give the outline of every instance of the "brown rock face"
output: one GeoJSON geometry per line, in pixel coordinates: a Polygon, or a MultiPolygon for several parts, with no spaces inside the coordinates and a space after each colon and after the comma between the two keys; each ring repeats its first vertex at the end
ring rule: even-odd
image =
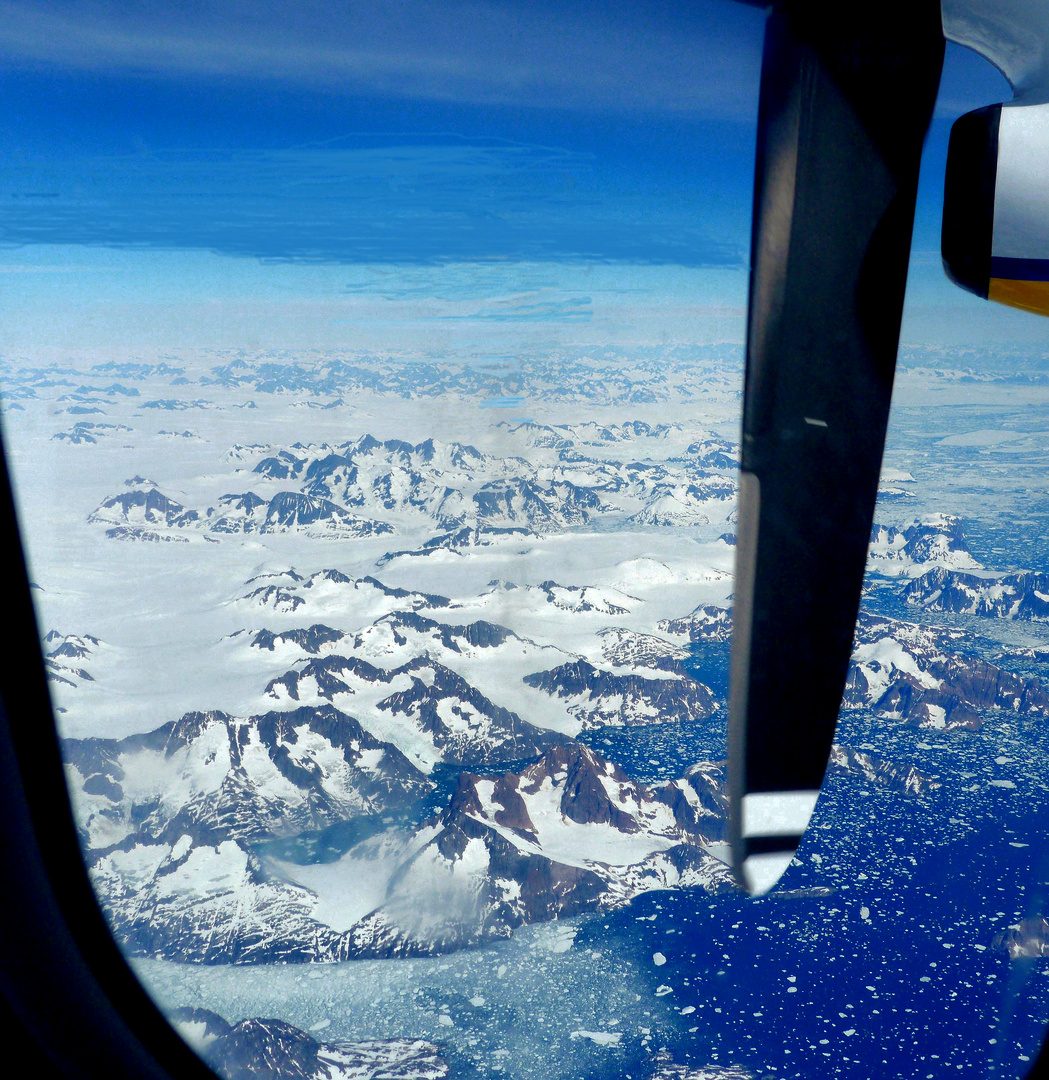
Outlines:
{"type": "Polygon", "coordinates": [[[1040,681],[1002,669],[978,656],[978,639],[964,631],[923,626],[862,613],[857,624],[857,652],[850,667],[844,698],[846,708],[870,708],[876,713],[900,719],[907,723],[951,729],[980,727],[983,711],[997,709],[1031,717],[1049,717],[1049,693],[1040,681]],[[894,641],[911,658],[909,664],[898,667],[890,660],[882,660],[876,653],[864,652],[864,648],[887,640],[894,641]]]}
{"type": "Polygon", "coordinates": [[[485,816],[479,799],[476,786],[479,779],[477,775],[464,771],[458,775],[456,787],[448,806],[443,816],[447,822],[460,816],[467,815],[485,816]]]}
{"type": "Polygon", "coordinates": [[[535,841],[537,839],[535,827],[529,816],[525,803],[518,790],[519,778],[516,774],[509,773],[499,778],[494,787],[492,798],[500,807],[493,817],[497,824],[512,829],[528,839],[535,841]]]}
{"type": "Polygon", "coordinates": [[[639,829],[636,820],[613,803],[600,779],[599,770],[616,783],[623,784],[628,780],[618,767],[610,763],[599,763],[592,753],[583,747],[570,747],[565,754],[567,774],[559,807],[566,818],[582,824],[593,823],[609,824],[623,832],[635,832],[639,829]]]}

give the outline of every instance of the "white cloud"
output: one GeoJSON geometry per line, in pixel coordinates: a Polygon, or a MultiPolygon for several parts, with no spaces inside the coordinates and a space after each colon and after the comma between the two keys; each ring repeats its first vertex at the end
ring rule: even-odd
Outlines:
{"type": "Polygon", "coordinates": [[[484,0],[371,0],[364,4],[320,3],[315,0],[202,3],[147,2],[132,4],[66,0],[45,4],[0,0],[0,55],[8,65],[98,71],[120,71],[183,77],[225,77],[284,82],[348,92],[483,104],[655,110],[740,117],[754,113],[760,64],[762,13],[726,0],[695,0],[690,4],[577,4],[484,0]]]}

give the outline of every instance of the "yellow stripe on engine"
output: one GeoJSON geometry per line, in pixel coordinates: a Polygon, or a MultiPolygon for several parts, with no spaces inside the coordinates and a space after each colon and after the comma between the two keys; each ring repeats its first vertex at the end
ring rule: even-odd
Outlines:
{"type": "Polygon", "coordinates": [[[1042,315],[1049,315],[1049,281],[1036,281],[1016,280],[992,277],[989,282],[988,298],[993,301],[1042,315]]]}

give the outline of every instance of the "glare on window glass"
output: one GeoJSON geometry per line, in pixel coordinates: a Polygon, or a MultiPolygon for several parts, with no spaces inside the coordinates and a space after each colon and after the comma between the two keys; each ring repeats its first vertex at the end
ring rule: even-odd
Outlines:
{"type": "Polygon", "coordinates": [[[738,893],[726,865],[725,734],[754,143],[763,12],[715,2],[673,8],[378,4],[358,13],[313,6],[18,9],[7,44],[3,245],[3,418],[84,858],[115,937],[180,1032],[222,1076],[573,1077],[730,1080],[775,1076],[1023,1076],[1049,1019],[1046,834],[1049,666],[1045,443],[1049,339],[1036,317],[983,306],[945,281],[938,261],[940,190],[950,120],[1009,91],[989,66],[952,47],[926,152],[894,408],[852,666],[828,772],[812,823],[779,887],[759,900],[738,893]]]}

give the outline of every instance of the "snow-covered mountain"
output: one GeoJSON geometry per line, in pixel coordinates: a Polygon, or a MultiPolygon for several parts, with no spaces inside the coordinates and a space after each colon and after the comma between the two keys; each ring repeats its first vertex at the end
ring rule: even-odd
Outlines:
{"type": "Polygon", "coordinates": [[[674,722],[706,717],[717,707],[711,689],[672,666],[652,668],[645,675],[634,672],[623,674],[598,668],[585,659],[578,659],[549,670],[524,676],[525,684],[566,701],[568,711],[580,720],[584,728],[674,722]]]}
{"type": "Polygon", "coordinates": [[[392,747],[371,738],[351,718],[328,706],[237,720],[220,714],[196,714],[144,736],[115,740],[70,740],[64,747],[93,882],[119,939],[132,953],[199,962],[348,959],[352,957],[433,954],[509,933],[515,926],[620,904],[640,892],[687,884],[716,890],[726,886],[728,872],[706,849],[723,835],[723,803],[716,766],[697,765],[677,781],[650,788],[631,782],[617,766],[579,744],[555,745],[520,772],[487,777],[462,771],[445,809],[416,828],[397,825],[390,812],[428,790],[427,780],[392,747]],[[349,833],[349,851],[334,863],[293,863],[267,853],[266,842],[308,836],[336,826],[349,833]]]}
{"type": "Polygon", "coordinates": [[[323,617],[338,614],[341,622],[364,624],[391,612],[449,608],[451,602],[447,597],[388,586],[373,576],[351,577],[335,569],[323,569],[304,577],[293,570],[255,576],[245,583],[250,589],[234,602],[247,609],[259,609],[280,613],[306,612],[312,617],[323,617]]]}
{"type": "MultiPolygon", "coordinates": [[[[706,851],[708,839],[697,825],[708,817],[689,778],[653,789],[631,782],[618,767],[586,747],[575,744],[555,747],[521,772],[490,779],[463,772],[446,811],[423,826],[405,848],[403,859],[388,881],[385,902],[352,929],[355,947],[374,955],[417,955],[445,951],[507,934],[518,925],[616,906],[642,892],[685,885],[713,890],[728,888],[728,869],[706,851]]],[[[323,871],[311,876],[323,891],[323,871]]],[[[359,860],[362,852],[351,852],[347,860],[359,860]]],[[[361,846],[381,850],[375,840],[361,846]]]]}
{"type": "Polygon", "coordinates": [[[725,524],[733,521],[738,486],[733,478],[715,475],[682,483],[662,483],[655,486],[645,507],[630,519],[638,524],[667,526],[725,524]]]}
{"type": "Polygon", "coordinates": [[[119,939],[132,953],[201,962],[345,959],[347,943],[317,913],[316,894],[266,870],[258,845],[350,828],[352,837],[367,836],[432,789],[432,783],[391,744],[375,738],[349,716],[326,704],[240,719],[219,713],[189,714],[150,733],[120,739],[65,740],[64,749],[75,811],[93,882],[119,939]]]}
{"type": "Polygon", "coordinates": [[[832,747],[828,766],[858,775],[872,783],[893,788],[906,795],[922,797],[941,786],[941,781],[924,774],[912,765],[908,766],[881,758],[869,752],[834,743],[832,747]]]}
{"type": "MultiPolygon", "coordinates": [[[[445,760],[480,763],[525,756],[547,743],[534,732],[549,728],[569,734],[604,724],[666,723],[709,715],[715,707],[711,692],[682,669],[689,652],[666,638],[621,624],[626,620],[647,625],[644,600],[611,586],[563,586],[552,580],[522,585],[496,580],[478,594],[457,599],[387,587],[374,577],[354,578],[329,570],[305,576],[293,571],[255,576],[236,603],[247,613],[253,610],[296,617],[296,624],[271,625],[232,635],[269,671],[266,693],[278,702],[334,702],[384,738],[398,739],[382,715],[385,699],[410,684],[409,676],[438,680],[428,692],[451,699],[467,691],[453,688],[450,680],[458,679],[487,702],[474,701],[469,714],[476,719],[502,706],[519,730],[532,732],[520,751],[502,751],[507,736],[466,725],[463,736],[476,742],[470,758],[453,757],[445,760]],[[503,621],[523,627],[526,633],[513,632],[503,621]]],[[[442,758],[443,737],[437,727],[425,737],[417,731],[400,745],[413,761],[428,769],[442,758]]]]}
{"type": "Polygon", "coordinates": [[[159,540],[161,536],[157,529],[181,529],[198,526],[200,518],[199,513],[166,496],[153,486],[145,487],[132,487],[128,490],[105,499],[88,517],[89,522],[108,526],[106,535],[116,539],[159,540]]]}
{"type": "Polygon", "coordinates": [[[910,581],[901,594],[907,602],[930,610],[997,618],[1037,621],[1049,621],[1049,574],[1031,571],[1004,574],[987,572],[971,573],[937,567],[910,581]]]}
{"type": "MultiPolygon", "coordinates": [[[[679,403],[732,397],[738,393],[738,371],[726,371],[721,346],[708,350],[712,355],[697,356],[697,348],[674,346],[663,348],[646,346],[633,350],[626,364],[621,348],[596,354],[589,346],[575,354],[562,348],[523,355],[504,371],[451,356],[442,356],[439,364],[425,357],[388,355],[320,356],[304,364],[283,356],[277,363],[271,355],[218,363],[199,380],[200,385],[264,394],[296,394],[304,397],[329,398],[337,394],[349,401],[360,395],[378,395],[392,402],[427,402],[445,393],[488,400],[532,394],[551,402],[568,405],[632,407],[667,402],[679,403]]],[[[117,365],[126,373],[121,378],[146,377],[145,365],[117,365]]]]}
{"type": "Polygon", "coordinates": [[[329,962],[349,958],[344,936],[316,915],[318,900],[316,893],[266,871],[262,859],[246,845],[233,840],[195,843],[191,834],[185,832],[175,840],[133,837],[95,858],[88,867],[93,886],[118,942],[129,955],[160,958],[179,962],[241,964],[329,962]]]}
{"type": "MultiPolygon", "coordinates": [[[[734,983],[774,1031],[791,1039],[793,1007],[834,1026],[796,948],[796,920],[784,909],[711,902],[724,883],[725,782],[718,731],[729,639],[739,373],[722,354],[618,348],[522,356],[519,364],[460,363],[454,356],[225,354],[183,366],[123,361],[16,376],[24,434],[71,495],[54,499],[25,443],[13,460],[34,462],[26,505],[37,505],[42,625],[91,629],[99,638],[51,635],[46,643],[64,730],[84,737],[69,743],[70,774],[93,877],[118,937],[132,953],[187,964],[147,964],[185,1001],[239,1001],[225,1016],[186,1018],[215,1047],[229,1076],[246,1067],[310,1078],[443,1076],[440,1050],[379,1036],[441,1031],[452,1068],[545,1076],[520,1053],[521,1016],[566,1053],[564,1075],[629,1068],[643,1080],[738,1078],[761,1057],[704,1054],[729,1031],[713,1014],[719,986],[734,983]],[[253,1012],[240,988],[280,983],[300,1030],[325,1015],[376,1037],[351,1049],[265,1017],[285,1015],[278,1003],[253,1012]],[[432,987],[483,982],[490,974],[503,1011],[425,1016],[432,987]],[[306,995],[321,1001],[342,974],[355,981],[356,1015],[299,1008],[306,995]],[[742,978],[734,946],[745,943],[777,970],[767,987],[742,978]],[[685,925],[709,927],[702,952],[681,952],[685,925]],[[489,948],[422,962],[381,959],[447,952],[478,943],[489,948]],[[683,977],[690,964],[723,966],[728,980],[683,977]],[[277,965],[348,960],[325,973],[277,965]],[[269,964],[242,974],[201,964],[269,964]],[[563,1023],[577,987],[582,1018],[563,1023]],[[779,969],[799,977],[779,993],[779,969]],[[105,535],[153,543],[110,545],[105,535]]],[[[858,630],[840,744],[832,747],[826,796],[786,897],[835,895],[832,905],[805,905],[812,943],[828,961],[902,939],[919,923],[943,926],[924,880],[942,839],[988,860],[987,889],[974,882],[970,941],[993,903],[999,930],[1020,917],[1010,868],[1030,865],[1019,819],[1004,861],[992,851],[998,810],[1039,798],[1037,753],[1047,707],[1035,631],[984,623],[989,637],[865,616],[858,630]],[[878,880],[866,862],[880,829],[903,840],[880,848],[878,880]],[[984,721],[984,731],[955,737],[946,730],[984,721]],[[905,902],[908,883],[924,888],[920,902],[905,902]],[[923,859],[905,856],[917,829],[923,859]]],[[[944,515],[873,530],[867,609],[899,615],[898,594],[930,608],[1038,620],[1049,585],[1035,576],[980,572],[956,518],[944,515]]],[[[919,476],[885,470],[881,495],[970,513],[981,551],[1004,550],[984,499],[963,501],[975,451],[953,450],[963,470],[949,473],[925,436],[889,452],[919,476]]],[[[998,945],[1017,958],[1043,952],[1044,926],[1015,924],[998,945]]],[[[974,983],[972,952],[950,973],[935,943],[936,972],[974,983]]],[[[907,980],[877,994],[909,994],[920,981],[908,965],[887,975],[907,980]]],[[[955,1008],[986,1007],[967,991],[955,1008]]]]}
{"type": "Polygon", "coordinates": [[[739,465],[739,447],[715,436],[693,441],[685,450],[686,459],[692,468],[714,469],[735,472],[739,465]]]}
{"type": "Polygon", "coordinates": [[[591,613],[603,615],[625,615],[642,603],[639,599],[616,589],[597,586],[587,586],[561,585],[550,579],[535,585],[522,585],[497,579],[489,583],[489,588],[470,605],[479,607],[494,606],[505,606],[512,603],[548,605],[560,611],[575,613],[591,613]]]}
{"type": "Polygon", "coordinates": [[[373,510],[419,512],[446,526],[460,524],[465,518],[465,497],[461,488],[474,486],[486,476],[503,474],[506,466],[500,460],[488,458],[472,446],[455,442],[447,444],[430,439],[416,445],[400,440],[381,440],[367,435],[318,454],[298,456],[287,451],[260,461],[252,472],[274,479],[301,479],[307,494],[332,499],[351,507],[369,507],[373,510]]]}
{"type": "Polygon", "coordinates": [[[486,482],[472,497],[473,509],[470,517],[481,525],[501,527],[524,527],[529,529],[550,531],[588,523],[595,515],[607,509],[595,491],[564,480],[545,483],[523,478],[514,478],[486,482]]]}
{"type": "MultiPolygon", "coordinates": [[[[871,709],[880,716],[932,728],[978,727],[982,710],[999,709],[1035,718],[1049,716],[1049,693],[1040,681],[1004,670],[979,656],[974,636],[958,629],[934,628],[860,612],[843,703],[843,707],[871,709]]],[[[731,635],[731,611],[708,604],[681,618],[663,621],[659,628],[667,634],[685,636],[695,642],[726,643],[731,635]]]]}
{"type": "Polygon", "coordinates": [[[256,632],[251,642],[251,647],[272,652],[291,646],[298,652],[313,655],[332,651],[338,643],[346,637],[343,632],[322,624],[318,623],[305,628],[294,628],[276,632],[265,629],[256,632]]]}
{"type": "MultiPolygon", "coordinates": [[[[330,500],[299,492],[279,492],[268,502],[263,522],[258,530],[262,532],[283,532],[304,530],[313,535],[335,535],[349,537],[361,537],[393,532],[393,528],[389,523],[356,515],[330,500]]],[[[245,499],[246,495],[237,498],[245,499]]]]}
{"type": "Polygon", "coordinates": [[[386,552],[376,562],[381,567],[398,558],[419,558],[434,557],[437,562],[449,554],[460,557],[476,549],[487,548],[511,548],[512,544],[519,551],[521,543],[529,547],[537,540],[542,539],[540,534],[528,527],[504,527],[483,525],[475,527],[464,527],[448,533],[442,533],[427,540],[419,548],[386,552]]]}
{"type": "MultiPolygon", "coordinates": [[[[135,954],[201,962],[301,961],[432,954],[506,935],[519,925],[613,907],[652,888],[726,888],[727,872],[715,856],[725,839],[726,802],[722,764],[697,762],[674,781],[644,786],[597,752],[506,709],[434,655],[474,662],[506,650],[541,649],[494,622],[442,622],[429,616],[449,601],[326,570],[307,576],[292,570],[254,578],[248,585],[375,608],[394,600],[403,606],[353,631],[320,624],[244,634],[245,647],[263,663],[296,663],[268,683],[267,692],[283,710],[238,718],[222,713],[191,713],[146,735],[67,741],[66,756],[93,880],[120,941],[135,954]],[[420,824],[414,805],[425,795],[433,808],[420,824]],[[506,772],[500,762],[529,761],[506,772]]],[[[525,679],[535,692],[555,697],[586,726],[666,722],[705,716],[717,705],[710,690],[684,672],[685,650],[663,637],[607,624],[593,634],[605,668],[577,658],[525,679]]],[[[835,746],[830,765],[911,795],[925,795],[938,781],[862,750],[835,746]]],[[[568,617],[606,617],[608,594],[548,582],[509,593],[568,617]]],[[[911,662],[919,665],[950,641],[923,638],[916,627],[911,662]]],[[[711,607],[696,614],[715,639],[723,637],[728,613],[711,607]]],[[[50,642],[73,660],[92,643],[53,635],[50,642]]],[[[864,638],[881,647],[883,626],[871,624],[864,638]]],[[[860,656],[858,670],[872,670],[869,657],[860,656]]]]}
{"type": "Polygon", "coordinates": [[[681,424],[651,423],[635,420],[621,423],[602,424],[592,421],[573,424],[538,424],[531,420],[514,424],[505,422],[499,424],[530,447],[559,449],[575,445],[602,445],[636,441],[640,439],[665,439],[671,434],[682,431],[681,424]]]}
{"type": "MultiPolygon", "coordinates": [[[[897,527],[875,524],[868,554],[869,570],[885,576],[911,576],[922,573],[931,563],[938,569],[928,570],[926,576],[940,572],[945,568],[977,568],[979,564],[968,550],[962,531],[960,519],[951,515],[939,514],[916,520],[905,526],[897,527]]],[[[694,633],[693,640],[711,640],[713,629],[708,623],[714,609],[701,604],[691,615],[665,621],[659,625],[664,632],[684,636],[694,633]]]]}
{"type": "Polygon", "coordinates": [[[224,1080],[326,1080],[441,1080],[448,1075],[448,1066],[436,1044],[420,1039],[380,1039],[361,1041],[320,1040],[285,1021],[253,1017],[231,1024],[218,1014],[199,1007],[180,1007],[169,1013],[169,1020],[182,1036],[224,1080]]]}
{"type": "Polygon", "coordinates": [[[869,707],[882,716],[933,728],[978,727],[982,710],[1001,709],[1024,716],[1049,717],[1049,694],[1040,681],[1008,672],[969,652],[954,651],[967,643],[965,635],[890,619],[861,614],[857,627],[855,643],[844,699],[846,707],[869,707]]]}
{"type": "Polygon", "coordinates": [[[430,781],[392,744],[373,737],[358,721],[327,703],[242,718],[216,712],[188,714],[149,733],[118,739],[67,739],[63,745],[79,827],[86,851],[107,851],[131,838],[178,840],[184,833],[197,842],[241,841],[250,843],[324,828],[348,818],[377,814],[409,805],[432,788],[430,781]]]}
{"type": "Polygon", "coordinates": [[[71,445],[97,444],[101,440],[105,439],[118,432],[129,432],[133,430],[129,425],[100,422],[80,421],[75,423],[69,431],[57,432],[50,437],[54,441],[64,441],[71,445]]]}
{"type": "Polygon", "coordinates": [[[658,627],[662,632],[672,636],[688,637],[692,641],[702,641],[726,643],[731,639],[731,610],[713,605],[701,605],[685,616],[660,621],[658,627]]]}
{"type": "Polygon", "coordinates": [[[690,651],[656,635],[643,633],[623,627],[606,627],[596,634],[600,644],[602,660],[616,668],[644,672],[654,669],[678,672],[682,661],[689,659],[690,651]]]}
{"type": "Polygon", "coordinates": [[[466,624],[440,622],[416,612],[395,611],[380,618],[354,635],[351,646],[355,654],[390,659],[402,657],[405,653],[412,654],[450,652],[462,655],[472,651],[498,649],[505,645],[520,642],[520,647],[525,648],[531,643],[522,642],[514,633],[506,628],[484,620],[479,620],[466,624]]]}
{"type": "MultiPolygon", "coordinates": [[[[110,538],[129,540],[185,539],[199,533],[212,539],[293,531],[309,537],[367,537],[389,532],[434,531],[432,539],[419,549],[408,548],[391,554],[426,554],[434,548],[457,550],[491,542],[498,530],[517,529],[546,534],[587,526],[612,513],[638,526],[699,526],[731,522],[735,505],[734,450],[716,437],[698,438],[681,449],[680,426],[633,420],[607,426],[588,421],[571,426],[499,425],[517,453],[489,453],[461,441],[381,439],[367,433],[345,442],[234,444],[226,455],[227,487],[191,506],[147,483],[108,497],[87,516],[90,523],[106,526],[110,538]],[[606,461],[601,451],[627,442],[651,444],[654,460],[606,461]]],[[[94,427],[66,433],[72,442],[97,439],[94,427]]],[[[142,405],[176,408],[176,399],[142,405]]]]}
{"type": "Polygon", "coordinates": [[[106,535],[115,539],[133,540],[186,539],[170,533],[175,530],[216,534],[300,532],[317,537],[361,537],[393,532],[392,526],[385,522],[361,517],[329,500],[291,491],[280,491],[267,500],[250,491],[220,496],[216,505],[199,510],[190,509],[152,487],[136,487],[108,498],[88,516],[89,522],[108,526],[106,535]]]}
{"type": "Polygon", "coordinates": [[[430,439],[418,444],[395,439],[379,440],[367,434],[353,441],[333,447],[283,449],[258,461],[251,473],[267,481],[299,481],[303,495],[392,520],[428,518],[439,530],[482,526],[560,529],[584,523],[603,507],[594,491],[557,476],[542,476],[543,471],[520,457],[502,458],[485,455],[472,446],[456,442],[445,443],[430,439]]]}
{"type": "Polygon", "coordinates": [[[495,762],[516,760],[532,756],[561,738],[554,732],[536,727],[491,700],[455,672],[425,655],[389,669],[376,666],[358,656],[329,655],[315,658],[269,682],[265,693],[279,703],[329,701],[358,712],[369,729],[396,744],[409,760],[428,773],[439,761],[479,767],[495,762]]]}
{"type": "Polygon", "coordinates": [[[268,518],[269,504],[267,500],[250,491],[239,494],[228,493],[221,496],[217,501],[210,527],[213,532],[231,534],[261,532],[268,518]]]}
{"type": "Polygon", "coordinates": [[[94,681],[94,677],[85,665],[102,646],[102,642],[94,635],[61,635],[57,630],[51,630],[44,636],[43,645],[47,673],[51,682],[73,687],[94,681]]]}
{"type": "Polygon", "coordinates": [[[933,514],[898,527],[877,524],[873,526],[868,556],[870,569],[885,575],[912,575],[928,564],[964,569],[977,568],[981,566],[969,550],[963,534],[960,518],[949,514],[933,514]]]}

